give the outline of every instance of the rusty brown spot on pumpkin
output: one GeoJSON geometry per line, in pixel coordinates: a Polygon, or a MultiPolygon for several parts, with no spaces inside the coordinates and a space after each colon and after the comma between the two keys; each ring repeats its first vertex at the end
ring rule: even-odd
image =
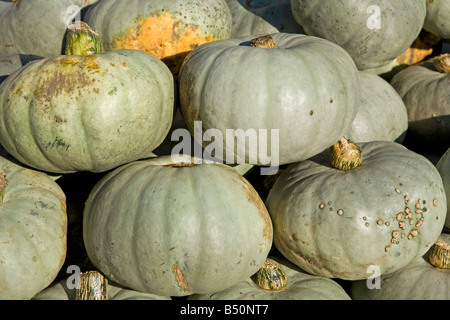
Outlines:
{"type": "Polygon", "coordinates": [[[189,289],[189,284],[188,284],[186,279],[180,268],[176,265],[174,265],[172,269],[173,273],[175,277],[175,280],[177,284],[183,292],[189,293],[190,287],[189,289]]]}
{"type": "Polygon", "coordinates": [[[174,168],[181,167],[193,167],[197,165],[194,163],[186,163],[182,162],[180,163],[176,163],[165,165],[165,167],[176,167],[174,168]]]}
{"type": "Polygon", "coordinates": [[[114,49],[133,49],[151,53],[166,63],[174,74],[178,73],[180,67],[184,59],[188,53],[200,45],[212,41],[219,39],[212,33],[205,37],[201,35],[201,26],[197,25],[187,24],[169,12],[162,13],[157,12],[140,20],[134,25],[121,34],[114,37],[112,41],[112,45],[114,49]]]}

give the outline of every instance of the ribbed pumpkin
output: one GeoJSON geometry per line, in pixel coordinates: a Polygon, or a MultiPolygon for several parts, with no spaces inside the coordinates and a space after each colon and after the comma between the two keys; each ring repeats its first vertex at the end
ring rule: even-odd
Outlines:
{"type": "Polygon", "coordinates": [[[307,272],[320,276],[350,280],[367,279],[367,268],[372,265],[377,266],[382,274],[391,273],[406,266],[415,259],[422,256],[437,239],[442,230],[447,212],[446,197],[441,176],[433,164],[422,155],[409,150],[400,144],[389,141],[372,141],[356,145],[345,139],[341,139],[330,151],[326,150],[322,153],[307,160],[290,165],[278,177],[269,193],[266,203],[274,225],[274,245],[289,260],[307,272]]]}
{"type": "Polygon", "coordinates": [[[184,296],[196,293],[204,293],[222,290],[248,278],[262,266],[271,248],[273,232],[271,221],[263,202],[249,182],[234,169],[222,164],[196,164],[188,157],[189,161],[173,162],[170,156],[133,162],[122,166],[109,173],[94,186],[86,202],[83,220],[83,236],[86,250],[93,264],[110,280],[135,290],[166,296],[184,296]]]}
{"type": "Polygon", "coordinates": [[[404,141],[408,125],[408,117],[405,105],[395,89],[386,81],[377,75],[369,73],[364,71],[360,71],[361,87],[361,102],[355,119],[352,123],[350,130],[345,135],[349,140],[360,142],[366,142],[376,140],[395,141],[401,143],[404,141]]]}
{"type": "Polygon", "coordinates": [[[81,18],[80,10],[99,0],[17,0],[9,2],[0,1],[0,28],[1,32],[0,41],[0,56],[4,56],[14,54],[29,54],[44,57],[53,57],[61,54],[64,35],[71,18],[81,18]]]}
{"type": "MultiPolygon", "coordinates": [[[[37,60],[27,64],[9,76],[0,86],[0,142],[8,152],[21,162],[36,169],[58,173],[81,171],[99,172],[108,170],[130,161],[146,156],[163,141],[169,130],[173,119],[174,103],[174,81],[173,76],[165,64],[153,55],[140,51],[126,49],[86,55],[72,54],[37,60]]],[[[98,36],[89,39],[86,43],[97,45],[98,36]]]]}
{"type": "MultiPolygon", "coordinates": [[[[254,155],[250,150],[251,146],[245,144],[245,154],[240,154],[238,147],[244,146],[234,142],[234,149],[227,137],[227,130],[264,130],[267,134],[267,140],[263,137],[257,142],[269,151],[273,148],[271,130],[279,130],[279,141],[275,141],[280,165],[302,160],[320,152],[331,145],[347,132],[356,115],[360,102],[360,81],[358,71],[351,58],[342,48],[327,40],[299,34],[276,33],[259,37],[249,36],[207,43],[192,51],[187,57],[181,68],[179,80],[180,94],[180,109],[189,131],[196,137],[195,130],[196,121],[201,123],[202,135],[210,129],[221,131],[223,142],[216,143],[215,156],[224,161],[250,162],[250,156],[254,155]],[[259,46],[257,42],[264,39],[273,40],[271,49],[259,46]]],[[[258,154],[255,164],[267,165],[258,154]]],[[[203,139],[200,143],[205,147],[210,142],[203,139]]]]}
{"type": "Polygon", "coordinates": [[[231,12],[232,20],[232,27],[231,38],[235,38],[250,35],[254,35],[280,32],[291,33],[304,33],[301,27],[295,20],[292,14],[290,0],[279,0],[261,1],[255,0],[251,1],[247,0],[226,0],[231,12]]]}
{"type": "Polygon", "coordinates": [[[66,196],[62,190],[51,177],[43,173],[25,168],[0,157],[0,279],[0,300],[28,300],[52,283],[63,264],[66,254],[66,237],[67,229],[66,196]]]}
{"type": "Polygon", "coordinates": [[[273,257],[269,257],[259,271],[250,278],[222,291],[205,294],[195,294],[188,297],[188,300],[350,300],[349,296],[343,288],[338,283],[331,279],[310,275],[288,261],[273,257]]]}
{"type": "MultiPolygon", "coordinates": [[[[351,286],[350,293],[351,297],[355,300],[450,300],[450,265],[443,269],[442,265],[437,266],[430,262],[430,257],[437,256],[441,263],[444,258],[449,264],[450,250],[450,234],[442,233],[439,237],[438,241],[442,241],[432,247],[423,257],[419,257],[403,268],[393,273],[381,276],[379,280],[379,288],[374,288],[370,289],[367,285],[367,281],[362,280],[353,282],[351,286]]],[[[373,279],[368,281],[374,281],[373,279]]]]}
{"type": "Polygon", "coordinates": [[[291,4],[294,17],[304,30],[306,34],[321,37],[331,41],[343,47],[351,55],[359,69],[363,70],[387,65],[404,52],[413,42],[419,34],[422,28],[426,14],[426,0],[371,0],[347,1],[299,0],[292,0],[291,4]]]}
{"type": "Polygon", "coordinates": [[[129,1],[115,0],[103,0],[90,7],[84,18],[87,23],[100,33],[105,50],[130,49],[141,50],[152,54],[165,62],[173,73],[176,75],[187,53],[201,44],[216,40],[229,38],[231,34],[231,14],[225,0],[170,0],[166,1],[154,0],[133,0],[129,1]]]}
{"type": "Polygon", "coordinates": [[[417,145],[427,149],[432,149],[444,151],[450,146],[450,97],[448,93],[450,89],[450,54],[446,53],[435,57],[420,64],[414,65],[407,68],[396,74],[390,82],[403,100],[407,109],[409,122],[408,126],[407,139],[417,145]]]}
{"type": "MultiPolygon", "coordinates": [[[[442,178],[447,198],[447,209],[449,213],[450,211],[450,146],[445,153],[439,158],[437,163],[436,165],[437,169],[440,174],[442,178]]],[[[446,221],[445,226],[450,229],[450,215],[448,212],[446,219],[446,221]]]]}

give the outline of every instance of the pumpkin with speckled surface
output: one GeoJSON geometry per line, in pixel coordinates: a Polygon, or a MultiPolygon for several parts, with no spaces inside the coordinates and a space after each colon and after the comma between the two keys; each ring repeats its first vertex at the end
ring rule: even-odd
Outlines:
{"type": "MultiPolygon", "coordinates": [[[[447,208],[449,213],[450,211],[450,147],[438,160],[436,166],[441,176],[443,181],[444,187],[447,197],[447,208]]],[[[445,226],[450,229],[450,215],[448,212],[446,219],[446,221],[445,226]]]]}
{"type": "Polygon", "coordinates": [[[290,2],[290,0],[275,0],[263,1],[255,0],[251,1],[247,0],[226,0],[231,12],[232,20],[232,29],[231,36],[232,38],[250,35],[255,35],[269,33],[269,34],[278,32],[295,33],[304,34],[303,30],[293,17],[290,2]]]}
{"type": "Polygon", "coordinates": [[[386,81],[377,75],[360,70],[361,88],[361,103],[355,119],[352,124],[350,129],[345,136],[352,141],[365,142],[376,140],[395,141],[401,143],[404,141],[408,125],[408,117],[405,105],[395,89],[386,81]]]}
{"type": "Polygon", "coordinates": [[[123,165],[109,173],[94,186],[86,202],[83,219],[83,236],[86,250],[93,264],[110,280],[135,290],[166,296],[184,296],[196,293],[204,293],[222,290],[249,277],[257,271],[265,261],[272,245],[273,228],[267,209],[252,185],[235,170],[227,165],[201,163],[201,159],[186,160],[174,162],[169,155],[152,159],[142,160],[123,165]]]}
{"type": "Polygon", "coordinates": [[[367,279],[367,268],[371,265],[378,266],[381,274],[391,273],[406,266],[413,260],[422,256],[437,239],[443,228],[447,212],[446,197],[441,176],[433,164],[423,156],[412,151],[397,143],[389,141],[373,141],[359,144],[362,160],[360,165],[349,170],[343,171],[331,165],[330,154],[328,150],[305,161],[292,164],[279,175],[268,195],[266,203],[274,225],[274,243],[278,250],[289,260],[308,272],[316,275],[347,280],[367,279]]]}
{"type": "Polygon", "coordinates": [[[89,8],[84,19],[91,27],[100,33],[105,50],[130,49],[141,50],[152,54],[165,62],[173,73],[177,74],[185,56],[193,49],[204,43],[221,39],[228,39],[231,35],[231,14],[225,0],[170,0],[166,1],[152,0],[134,0],[130,1],[112,0],[102,0],[89,8]]]}
{"type": "Polygon", "coordinates": [[[220,132],[224,142],[215,143],[214,155],[225,162],[242,162],[263,165],[274,164],[276,149],[279,164],[283,164],[303,160],[320,152],[331,145],[346,133],[355,117],[360,103],[360,84],[359,73],[352,59],[342,48],[327,40],[300,34],[282,33],[271,34],[275,48],[254,47],[249,44],[254,40],[262,37],[248,36],[207,43],[192,51],[187,57],[181,68],[179,77],[180,97],[180,109],[188,129],[194,137],[198,137],[196,130],[207,137],[200,141],[204,147],[210,144],[208,134],[220,132]],[[242,130],[250,137],[252,132],[265,132],[253,146],[260,144],[258,155],[251,151],[251,147],[246,143],[244,153],[239,150],[245,144],[235,143],[227,137],[229,129],[242,130]],[[264,159],[265,154],[272,155],[272,159],[264,159]]]}
{"type": "Polygon", "coordinates": [[[0,157],[1,190],[0,203],[0,300],[25,300],[29,299],[52,283],[63,265],[66,254],[67,217],[66,210],[66,195],[54,180],[46,174],[23,167],[0,157]]]}
{"type": "Polygon", "coordinates": [[[306,34],[321,37],[331,41],[343,47],[352,57],[360,70],[380,67],[391,62],[405,51],[413,42],[419,34],[422,28],[426,13],[426,0],[363,0],[357,1],[337,0],[333,1],[315,0],[291,0],[292,11],[295,19],[302,27],[306,34]]]}
{"type": "MultiPolygon", "coordinates": [[[[431,264],[428,259],[431,251],[430,249],[423,257],[419,257],[403,268],[391,274],[383,275],[378,279],[369,279],[370,289],[367,285],[367,280],[361,280],[353,282],[350,289],[350,296],[355,300],[446,300],[450,300],[450,269],[442,269],[431,264]],[[380,287],[374,288],[375,284],[380,287]]],[[[450,245],[450,234],[442,233],[438,240],[444,241],[450,245]]]]}
{"type": "Polygon", "coordinates": [[[64,55],[34,61],[17,70],[0,84],[0,142],[9,153],[22,163],[40,170],[58,173],[65,173],[79,171],[90,171],[95,172],[106,171],[127,162],[146,156],[163,141],[169,130],[173,120],[174,100],[174,82],[172,74],[165,64],[152,55],[141,51],[126,49],[84,56],[64,55]]]}
{"type": "Polygon", "coordinates": [[[19,0],[14,2],[0,1],[0,29],[2,33],[0,39],[0,56],[4,56],[14,54],[27,54],[45,57],[53,57],[61,54],[62,50],[63,40],[67,25],[71,22],[71,18],[81,18],[81,9],[99,0],[19,0]]]}
{"type": "Polygon", "coordinates": [[[432,58],[422,63],[410,66],[396,74],[390,82],[403,100],[407,109],[409,122],[408,126],[407,139],[416,145],[431,150],[445,151],[450,145],[450,97],[449,93],[450,87],[450,54],[446,53],[432,58]],[[442,61],[442,64],[437,63],[438,59],[442,61]]]}
{"type": "Polygon", "coordinates": [[[327,278],[310,275],[288,261],[274,257],[269,257],[268,261],[276,263],[282,269],[285,274],[285,286],[277,290],[271,290],[259,285],[255,275],[248,279],[219,292],[204,294],[196,294],[189,296],[188,300],[350,300],[349,296],[343,288],[338,283],[331,279],[327,278]]]}

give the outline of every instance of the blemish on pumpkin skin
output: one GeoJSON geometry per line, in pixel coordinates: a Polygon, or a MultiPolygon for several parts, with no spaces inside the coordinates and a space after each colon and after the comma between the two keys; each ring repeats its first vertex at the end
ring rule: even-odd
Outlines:
{"type": "Polygon", "coordinates": [[[139,50],[150,53],[172,66],[171,70],[174,74],[178,73],[180,67],[187,54],[198,46],[207,42],[218,40],[218,38],[212,33],[205,37],[200,36],[201,26],[189,25],[184,22],[169,12],[162,13],[158,12],[143,19],[139,19],[134,26],[131,27],[123,33],[117,36],[112,39],[112,45],[114,49],[132,49],[139,50]]]}
{"type": "Polygon", "coordinates": [[[175,280],[177,284],[183,292],[189,293],[190,289],[186,279],[180,268],[176,265],[174,265],[172,269],[172,271],[175,277],[175,280]]]}

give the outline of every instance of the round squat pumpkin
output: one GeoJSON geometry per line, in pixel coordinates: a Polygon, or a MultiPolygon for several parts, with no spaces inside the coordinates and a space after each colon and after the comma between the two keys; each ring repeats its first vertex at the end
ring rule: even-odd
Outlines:
{"type": "MultiPolygon", "coordinates": [[[[83,55],[69,54],[34,61],[17,70],[0,84],[0,142],[8,152],[21,162],[31,167],[48,172],[65,173],[80,171],[102,172],[146,156],[163,141],[172,124],[174,107],[174,81],[173,76],[167,66],[155,56],[141,51],[127,49],[83,55]]],[[[96,50],[98,35],[92,38],[84,38],[96,50]]],[[[80,40],[67,48],[77,49],[80,40]]]]}
{"type": "Polygon", "coordinates": [[[130,1],[114,0],[102,0],[89,8],[83,20],[100,33],[105,50],[132,49],[141,50],[152,54],[166,63],[172,72],[176,75],[187,53],[201,44],[221,39],[228,39],[231,35],[231,14],[225,0],[170,0],[166,1],[152,0],[134,0],[130,1]]]}
{"type": "MultiPolygon", "coordinates": [[[[445,153],[439,158],[437,163],[436,166],[442,178],[447,198],[447,208],[449,213],[450,211],[450,146],[445,153]]],[[[450,214],[447,214],[445,226],[450,229],[450,214]]]]}
{"type": "Polygon", "coordinates": [[[271,248],[273,232],[271,221],[263,202],[249,182],[234,169],[223,164],[198,164],[190,157],[174,162],[170,155],[128,163],[110,172],[94,186],[85,205],[83,220],[83,236],[86,250],[93,264],[110,280],[132,289],[164,296],[184,296],[196,293],[205,293],[222,290],[251,276],[262,266],[271,248]]]}
{"type": "Polygon", "coordinates": [[[427,12],[423,28],[428,31],[444,39],[450,39],[450,18],[449,20],[450,12],[450,2],[445,0],[428,0],[426,4],[427,4],[427,12]]]}
{"type": "Polygon", "coordinates": [[[450,97],[448,93],[450,89],[450,53],[445,53],[419,64],[410,66],[396,74],[392,79],[390,83],[398,93],[403,100],[408,113],[408,130],[406,139],[419,147],[430,150],[445,151],[450,145],[450,97]]]}
{"type": "Polygon", "coordinates": [[[246,280],[219,292],[204,294],[195,294],[188,297],[188,300],[350,300],[349,296],[343,288],[336,282],[332,279],[310,275],[288,261],[280,259],[274,257],[270,257],[256,274],[246,280]]]}
{"type": "Polygon", "coordinates": [[[372,141],[356,145],[343,138],[331,148],[307,160],[289,165],[277,178],[265,202],[273,221],[275,246],[286,258],[307,272],[315,275],[346,280],[366,279],[369,266],[378,266],[381,275],[391,273],[406,266],[415,259],[422,256],[438,238],[443,228],[447,212],[446,197],[441,176],[433,164],[423,156],[408,149],[402,145],[391,141],[372,141]]]}
{"type": "Polygon", "coordinates": [[[180,109],[189,131],[205,148],[210,145],[211,138],[209,134],[218,135],[221,141],[214,141],[214,155],[227,163],[244,162],[259,165],[268,165],[263,149],[272,156],[272,165],[275,154],[280,165],[302,160],[320,152],[331,145],[347,132],[358,111],[360,100],[360,81],[358,71],[352,59],[342,48],[327,40],[299,34],[277,33],[260,37],[248,36],[207,43],[192,51],[187,57],[181,68],[179,80],[180,94],[180,109]],[[245,133],[250,139],[253,133],[258,141],[247,143],[243,141],[245,133]],[[229,136],[231,129],[238,139],[236,143],[229,136]],[[197,133],[197,126],[200,132],[201,142],[197,133]],[[257,153],[253,148],[259,144],[257,153]],[[244,134],[239,137],[238,130],[244,134]],[[267,40],[268,45],[262,44],[267,40]]]}
{"type": "Polygon", "coordinates": [[[421,31],[426,15],[426,0],[381,0],[343,1],[305,0],[291,0],[291,6],[294,17],[304,30],[306,34],[324,38],[342,46],[352,57],[360,70],[370,69],[387,65],[404,52],[413,42],[421,31]]]}
{"type": "Polygon", "coordinates": [[[376,280],[374,279],[368,280],[372,283],[368,286],[366,281],[361,280],[353,282],[350,289],[350,295],[355,300],[450,300],[450,234],[442,233],[437,241],[425,255],[416,259],[403,268],[393,273],[381,276],[376,280]]]}
{"type": "Polygon", "coordinates": [[[16,0],[14,1],[0,1],[0,28],[1,32],[0,41],[0,56],[16,54],[34,55],[42,57],[51,57],[61,55],[64,35],[67,27],[72,20],[81,19],[81,9],[86,7],[98,1],[97,0],[16,0]]]}
{"type": "Polygon", "coordinates": [[[366,142],[376,140],[395,141],[401,143],[404,141],[408,126],[408,116],[405,105],[395,89],[389,83],[379,76],[365,71],[360,71],[361,87],[361,103],[357,115],[345,137],[353,141],[362,142],[366,142]]]}
{"type": "Polygon", "coordinates": [[[0,300],[28,300],[53,282],[64,262],[66,255],[67,214],[66,213],[66,195],[54,180],[46,174],[23,167],[0,157],[0,276],[0,300]]]}
{"type": "Polygon", "coordinates": [[[232,20],[232,25],[231,38],[235,38],[249,35],[270,34],[278,32],[293,33],[304,33],[301,27],[295,20],[292,14],[290,0],[251,1],[247,0],[226,0],[231,12],[232,20]]]}

